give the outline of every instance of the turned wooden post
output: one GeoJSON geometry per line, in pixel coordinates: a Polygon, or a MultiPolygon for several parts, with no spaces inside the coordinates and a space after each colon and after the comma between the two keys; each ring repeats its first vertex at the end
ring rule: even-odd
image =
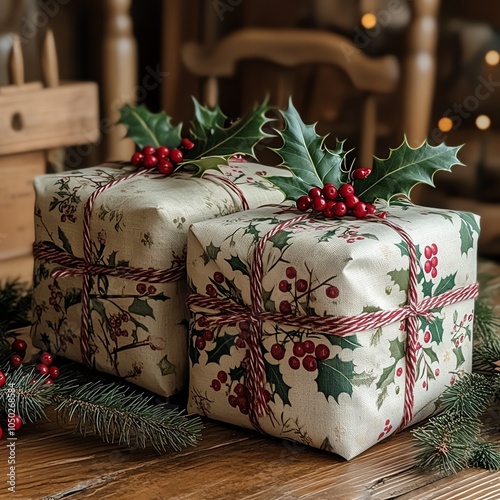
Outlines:
{"type": "Polygon", "coordinates": [[[125,130],[124,126],[112,126],[119,118],[118,110],[123,104],[135,102],[137,87],[137,47],[133,32],[132,21],[129,12],[132,0],[104,0],[105,18],[103,53],[103,65],[102,69],[103,79],[102,93],[104,112],[104,119],[101,123],[101,131],[103,135],[105,156],[107,160],[114,160],[129,159],[135,149],[131,139],[124,140],[125,130]]]}
{"type": "Polygon", "coordinates": [[[427,138],[429,123],[432,107],[434,91],[436,67],[436,58],[435,54],[438,35],[437,17],[440,0],[415,0],[412,2],[413,8],[413,15],[408,35],[408,48],[405,63],[404,103],[403,130],[407,136],[410,146],[417,147],[427,138]]]}

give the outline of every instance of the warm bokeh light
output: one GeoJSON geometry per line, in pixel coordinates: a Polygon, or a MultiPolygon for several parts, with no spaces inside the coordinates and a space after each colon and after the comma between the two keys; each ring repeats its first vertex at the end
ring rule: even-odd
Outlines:
{"type": "Polygon", "coordinates": [[[361,22],[362,26],[366,29],[371,29],[375,27],[377,23],[377,19],[375,15],[372,13],[365,13],[361,18],[361,22]]]}
{"type": "Polygon", "coordinates": [[[491,123],[491,122],[490,118],[486,115],[482,114],[482,115],[477,116],[476,121],[475,119],[476,127],[481,130],[486,130],[490,127],[491,123]]]}
{"type": "Polygon", "coordinates": [[[438,122],[438,128],[443,132],[449,132],[453,127],[453,123],[451,119],[447,117],[442,117],[438,122]]]}
{"type": "Polygon", "coordinates": [[[498,51],[494,50],[489,50],[485,55],[485,61],[488,65],[493,66],[497,65],[500,61],[500,55],[498,51]]]}

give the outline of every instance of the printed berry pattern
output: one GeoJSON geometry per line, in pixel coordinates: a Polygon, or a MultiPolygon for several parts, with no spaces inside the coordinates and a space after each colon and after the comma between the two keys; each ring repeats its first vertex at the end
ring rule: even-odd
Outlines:
{"type": "MultiPolygon", "coordinates": [[[[263,429],[271,435],[289,438],[351,458],[394,432],[401,421],[404,404],[406,365],[406,328],[404,320],[386,326],[341,337],[264,321],[261,344],[266,376],[265,395],[270,414],[259,421],[263,429]]],[[[264,253],[263,304],[266,311],[287,315],[348,316],[402,307],[407,303],[409,250],[396,231],[378,222],[348,218],[330,221],[319,218],[304,220],[270,237],[264,253]]],[[[262,236],[280,222],[299,215],[293,207],[264,207],[259,209],[193,225],[189,233],[188,254],[188,284],[191,291],[208,297],[231,300],[247,307],[251,306],[250,281],[253,249],[262,236]]],[[[250,319],[212,327],[208,318],[217,312],[192,308],[189,353],[191,361],[189,411],[250,428],[248,391],[246,385],[246,372],[249,362],[250,319]]],[[[476,218],[460,212],[429,211],[420,207],[402,205],[386,207],[387,217],[407,231],[415,242],[418,264],[418,300],[476,282],[476,246],[479,230],[476,218]],[[430,265],[437,273],[427,272],[425,263],[437,255],[441,260],[430,265]],[[463,224],[467,224],[468,232],[460,231],[463,224]]],[[[414,423],[433,413],[437,397],[471,367],[473,299],[432,310],[432,317],[419,316],[415,396],[414,423]]]]}
{"type": "MultiPolygon", "coordinates": [[[[241,202],[233,191],[215,181],[192,178],[188,173],[161,175],[153,169],[144,175],[114,187],[99,196],[94,206],[91,225],[93,263],[111,267],[122,266],[161,269],[185,266],[187,230],[192,222],[228,214],[241,210],[241,202]]],[[[185,306],[186,284],[185,280],[165,284],[131,281],[104,275],[92,276],[90,297],[92,326],[90,333],[91,360],[97,369],[117,375],[156,393],[169,396],[182,389],[186,385],[188,365],[186,343],[188,316],[185,306]]],[[[82,256],[82,226],[85,201],[98,188],[132,171],[130,166],[126,169],[103,166],[69,173],[43,176],[36,180],[37,199],[35,212],[36,241],[78,257],[82,256]]],[[[52,272],[61,266],[50,262],[36,260],[34,277],[34,319],[32,337],[36,346],[80,362],[81,294],[82,277],[52,278],[52,272]]],[[[222,168],[219,174],[236,183],[251,206],[282,201],[283,195],[258,174],[263,168],[259,165],[238,162],[222,168]],[[247,177],[255,178],[255,183],[248,182],[247,177]]]]}

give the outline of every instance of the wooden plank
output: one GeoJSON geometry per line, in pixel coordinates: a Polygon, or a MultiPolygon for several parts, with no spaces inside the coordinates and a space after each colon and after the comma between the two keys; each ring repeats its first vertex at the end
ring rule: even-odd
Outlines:
{"type": "Polygon", "coordinates": [[[33,185],[34,176],[45,174],[45,157],[43,152],[27,153],[0,157],[0,260],[31,254],[34,237],[34,209],[35,195],[33,185]]]}
{"type": "Polygon", "coordinates": [[[99,137],[97,85],[93,83],[67,83],[55,88],[34,89],[32,92],[0,93],[0,108],[2,112],[0,116],[0,155],[4,155],[95,142],[99,137]]]}

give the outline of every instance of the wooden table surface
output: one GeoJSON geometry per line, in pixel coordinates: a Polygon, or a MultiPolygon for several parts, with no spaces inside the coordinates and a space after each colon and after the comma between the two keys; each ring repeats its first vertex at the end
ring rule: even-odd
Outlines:
{"type": "MultiPolygon", "coordinates": [[[[18,434],[16,445],[16,493],[11,495],[7,489],[7,450],[5,440],[0,448],[0,498],[39,499],[107,499],[112,498],[144,500],[179,499],[250,499],[257,500],[302,498],[313,499],[357,500],[371,499],[430,500],[500,500],[500,472],[490,472],[479,469],[468,469],[448,478],[437,472],[423,472],[415,467],[414,457],[417,451],[409,430],[393,436],[348,462],[333,454],[278,439],[262,436],[254,432],[206,420],[202,440],[198,447],[160,456],[151,450],[130,449],[103,443],[97,438],[74,435],[71,428],[62,428],[54,421],[26,425],[18,434]]],[[[489,297],[500,307],[500,266],[492,262],[480,265],[480,280],[489,297]]],[[[484,416],[485,436],[500,444],[500,405],[496,405],[484,416]]]]}

